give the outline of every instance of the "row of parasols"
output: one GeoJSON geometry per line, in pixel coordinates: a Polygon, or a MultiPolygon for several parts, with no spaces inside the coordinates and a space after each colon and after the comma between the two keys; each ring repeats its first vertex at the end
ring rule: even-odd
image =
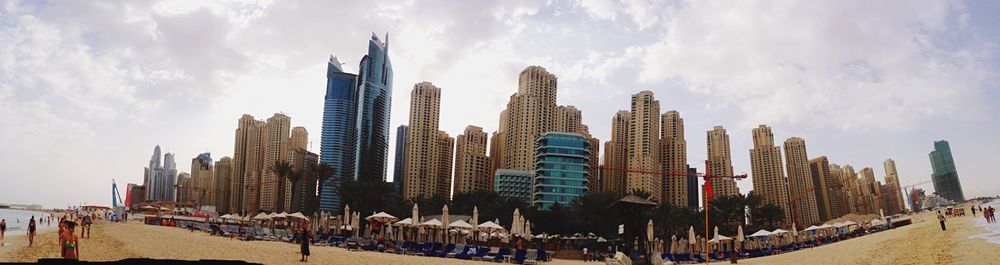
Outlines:
{"type": "MultiPolygon", "coordinates": [[[[800,234],[793,222],[792,231],[777,229],[773,231],[760,230],[748,236],[744,235],[743,228],[739,225],[736,237],[729,237],[719,234],[718,227],[714,228],[714,236],[706,243],[705,238],[695,234],[693,226],[689,228],[687,238],[678,239],[675,234],[668,242],[653,237],[653,223],[651,219],[647,224],[646,235],[652,250],[673,254],[694,253],[704,252],[707,244],[709,251],[728,251],[735,247],[741,249],[758,249],[768,247],[784,246],[800,242],[804,239],[809,239],[821,236],[833,235],[839,232],[845,232],[860,225],[852,221],[841,222],[817,226],[813,225],[803,230],[800,234]]],[[[884,221],[877,219],[870,221],[870,225],[885,225],[884,221]]]]}

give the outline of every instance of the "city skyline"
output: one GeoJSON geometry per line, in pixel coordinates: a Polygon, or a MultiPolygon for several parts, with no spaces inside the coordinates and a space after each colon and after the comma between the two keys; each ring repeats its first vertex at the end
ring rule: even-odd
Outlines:
{"type": "MultiPolygon", "coordinates": [[[[356,63],[365,52],[364,41],[373,32],[388,32],[392,39],[395,78],[390,129],[407,122],[407,87],[426,80],[442,88],[439,130],[458,136],[467,125],[481,126],[489,134],[497,129],[497,118],[511,93],[517,90],[517,73],[530,65],[540,65],[559,78],[558,105],[573,105],[583,112],[582,120],[602,143],[610,140],[610,120],[616,111],[629,105],[629,95],[651,89],[664,110],[676,109],[684,116],[688,164],[704,172],[705,142],[697,139],[716,125],[725,126],[730,136],[734,171],[750,173],[750,128],[762,123],[774,129],[774,140],[798,136],[809,142],[809,158],[826,155],[832,163],[877,169],[886,158],[897,161],[900,186],[930,180],[931,166],[926,156],[932,141],[949,140],[967,198],[1000,193],[991,181],[989,152],[1000,147],[988,133],[1000,128],[996,112],[998,89],[987,81],[997,77],[969,69],[983,66],[996,72],[998,59],[989,52],[982,58],[957,57],[963,48],[995,43],[995,37],[983,41],[966,36],[940,36],[952,29],[975,36],[995,36],[996,29],[982,29],[986,9],[937,3],[925,8],[944,12],[929,17],[906,14],[884,18],[885,27],[898,35],[862,37],[900,41],[916,35],[895,25],[908,21],[931,29],[931,38],[942,42],[959,41],[961,47],[910,47],[901,51],[907,61],[918,65],[941,59],[952,60],[945,72],[927,76],[927,69],[896,68],[877,53],[857,54],[856,63],[843,62],[844,58],[788,57],[765,51],[758,70],[734,66],[731,81],[715,77],[727,60],[709,60],[703,64],[686,65],[689,56],[705,55],[706,50],[693,48],[700,40],[689,31],[703,25],[696,15],[717,8],[742,9],[705,3],[679,7],[676,14],[651,17],[614,11],[607,13],[594,6],[559,3],[525,8],[492,6],[498,25],[523,25],[479,34],[446,26],[447,42],[428,41],[419,23],[363,21],[362,26],[335,36],[314,37],[288,32],[282,43],[253,44],[243,50],[218,35],[233,34],[242,39],[264,38],[242,28],[244,23],[283,22],[290,7],[280,5],[190,8],[158,5],[140,6],[132,10],[101,10],[116,19],[131,11],[163,22],[155,29],[164,36],[175,36],[170,27],[182,26],[176,18],[204,19],[224,32],[198,31],[211,45],[186,52],[153,45],[169,55],[150,55],[163,64],[149,64],[150,69],[134,68],[146,62],[138,58],[107,55],[123,48],[95,39],[83,40],[89,26],[96,35],[111,39],[111,32],[97,29],[103,22],[125,27],[124,36],[141,36],[124,21],[96,21],[81,17],[53,19],[52,6],[5,6],[0,13],[36,17],[42,20],[19,19],[1,30],[25,30],[36,34],[17,35],[26,43],[44,42],[49,33],[30,26],[62,30],[51,47],[90,47],[94,52],[67,49],[61,54],[81,62],[77,67],[48,69],[64,76],[45,80],[40,74],[24,72],[23,60],[13,60],[15,67],[2,70],[0,96],[0,113],[14,118],[1,123],[5,129],[0,165],[7,170],[2,179],[13,184],[0,189],[0,202],[39,203],[52,208],[82,203],[107,204],[111,177],[121,184],[142,182],[141,166],[148,163],[149,150],[157,144],[180,157],[176,168],[191,168],[188,159],[209,151],[217,158],[232,156],[234,122],[244,113],[263,118],[282,111],[310,132],[308,150],[319,154],[325,60],[330,53],[356,63]],[[580,21],[595,27],[574,37],[558,31],[580,29],[560,24],[534,31],[522,29],[539,17],[555,17],[562,13],[562,22],[580,21]],[[626,36],[650,35],[632,42],[585,41],[601,34],[601,30],[634,29],[626,36]],[[11,77],[18,75],[62,90],[67,82],[86,85],[65,95],[11,77]],[[270,11],[241,19],[227,16],[226,10],[257,8],[270,11]],[[18,187],[57,182],[57,190],[46,196],[18,187]],[[146,78],[113,75],[102,66],[135,71],[146,78]],[[547,35],[567,37],[556,42],[512,43],[547,35]],[[482,52],[462,47],[454,57],[446,47],[464,45],[485,45],[482,52]],[[868,90],[839,88],[848,84],[834,76],[870,86],[868,90]],[[778,67],[786,62],[806,66],[796,72],[778,67]],[[969,15],[967,27],[951,20],[950,16],[969,15]],[[111,80],[78,79],[86,71],[111,80]],[[754,73],[767,73],[768,80],[745,80],[754,73]],[[641,61],[649,57],[666,59],[663,65],[641,61]],[[954,94],[938,95],[936,90],[947,85],[954,94]],[[647,19],[679,22],[652,26],[647,19]],[[177,81],[153,74],[178,73],[177,81]],[[43,167],[52,161],[63,161],[63,167],[43,167]],[[638,59],[639,66],[624,65],[625,59],[638,59]],[[692,36],[693,44],[678,39],[692,36]],[[274,53],[263,50],[283,46],[274,53]],[[98,99],[87,94],[109,95],[98,99]],[[577,41],[588,45],[565,45],[577,41]],[[116,90],[101,90],[102,84],[116,90]]],[[[428,24],[437,23],[414,16],[419,8],[403,6],[375,18],[401,16],[428,24]]],[[[752,188],[749,179],[736,182],[744,194],[752,188]]],[[[760,38],[786,42],[795,41],[768,33],[760,38]]],[[[385,171],[393,167],[394,152],[387,153],[385,171]]],[[[92,10],[90,3],[74,3],[79,9],[92,10]]],[[[711,47],[730,55],[733,47],[711,47]]],[[[17,45],[11,51],[29,51],[30,47],[17,45]]],[[[354,64],[346,64],[346,72],[358,72],[354,64]]],[[[849,47],[835,49],[841,57],[849,47]]],[[[870,11],[858,15],[876,19],[870,11]]],[[[753,42],[751,48],[770,50],[753,42]]],[[[875,173],[877,180],[884,181],[881,171],[875,173]]],[[[824,48],[818,42],[806,46],[824,48]]],[[[796,19],[808,18],[782,13],[796,19]]]]}

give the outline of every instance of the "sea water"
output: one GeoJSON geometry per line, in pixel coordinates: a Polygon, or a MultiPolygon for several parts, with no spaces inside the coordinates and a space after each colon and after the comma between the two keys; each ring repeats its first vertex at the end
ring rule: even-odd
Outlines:
{"type": "Polygon", "coordinates": [[[45,223],[41,222],[41,217],[50,215],[42,212],[25,210],[5,209],[0,209],[0,219],[6,220],[7,229],[5,235],[25,234],[29,221],[33,215],[36,220],[36,229],[40,231],[50,227],[45,223]]]}
{"type": "MultiPolygon", "coordinates": [[[[972,236],[969,238],[983,238],[987,240],[992,243],[1000,244],[1000,223],[987,223],[981,212],[977,211],[975,219],[978,226],[982,227],[989,232],[986,233],[972,236]]],[[[989,206],[991,206],[995,209],[1000,207],[1000,201],[996,200],[989,202],[982,205],[984,209],[989,206]]]]}

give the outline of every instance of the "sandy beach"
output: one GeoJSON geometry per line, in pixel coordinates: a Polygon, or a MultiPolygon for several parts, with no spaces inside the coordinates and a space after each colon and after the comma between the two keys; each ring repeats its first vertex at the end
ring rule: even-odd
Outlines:
{"type": "MultiPolygon", "coordinates": [[[[933,215],[925,213],[915,217],[915,224],[872,235],[805,250],[779,255],[753,259],[741,260],[739,264],[1000,264],[1000,244],[989,243],[984,239],[974,239],[969,236],[985,233],[984,229],[976,226],[972,216],[952,218],[948,221],[949,231],[940,231],[933,215]]],[[[109,261],[127,258],[165,258],[190,260],[209,259],[244,260],[269,264],[300,264],[297,245],[277,242],[239,241],[171,227],[150,226],[137,223],[117,224],[99,222],[94,225],[92,239],[81,239],[80,253],[84,261],[109,261]]],[[[482,262],[357,251],[349,251],[339,248],[313,246],[309,263],[328,264],[487,264],[482,262]]],[[[57,258],[59,254],[54,231],[45,231],[37,237],[36,246],[28,248],[23,235],[9,236],[4,247],[0,247],[0,261],[32,262],[40,258],[57,258]]],[[[555,260],[545,264],[597,264],[565,260],[555,260]]]]}

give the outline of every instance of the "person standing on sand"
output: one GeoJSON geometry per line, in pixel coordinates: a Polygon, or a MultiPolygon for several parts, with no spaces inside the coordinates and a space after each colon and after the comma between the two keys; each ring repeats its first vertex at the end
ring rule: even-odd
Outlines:
{"type": "Polygon", "coordinates": [[[943,216],[939,210],[937,216],[937,217],[939,221],[942,232],[946,230],[945,219],[944,214],[943,216]]]}
{"type": "Polygon", "coordinates": [[[5,237],[6,225],[5,219],[1,219],[3,220],[0,220],[0,240],[1,242],[4,238],[5,237]]]}
{"type": "Polygon", "coordinates": [[[34,216],[32,216],[30,220],[28,225],[28,229],[27,233],[29,241],[29,247],[34,245],[33,244],[33,240],[35,236],[36,232],[36,222],[34,216]]]}
{"type": "Polygon", "coordinates": [[[64,234],[63,243],[60,245],[61,249],[62,257],[65,259],[79,260],[79,244],[78,237],[75,235],[74,230],[76,223],[72,222],[67,222],[66,227],[68,228],[64,234]]]}
{"type": "Polygon", "coordinates": [[[971,207],[971,212],[974,217],[976,216],[976,207],[974,206],[971,207]]]}
{"type": "Polygon", "coordinates": [[[309,247],[312,237],[309,232],[306,226],[302,225],[300,229],[300,249],[302,257],[301,256],[300,262],[308,262],[308,257],[310,256],[310,252],[309,247]]]}

